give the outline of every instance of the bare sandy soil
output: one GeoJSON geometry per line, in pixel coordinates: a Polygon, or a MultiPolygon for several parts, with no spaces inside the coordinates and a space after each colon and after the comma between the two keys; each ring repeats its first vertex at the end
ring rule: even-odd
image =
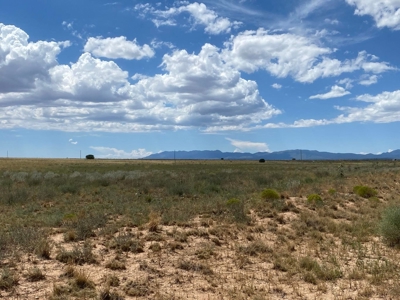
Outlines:
{"type": "MultiPolygon", "coordinates": [[[[348,243],[323,230],[315,231],[316,239],[307,235],[299,236],[295,226],[301,226],[299,210],[305,211],[311,216],[318,218],[319,210],[305,205],[305,198],[289,198],[291,211],[283,212],[276,216],[261,217],[251,212],[251,225],[218,224],[206,216],[200,216],[184,227],[159,225],[156,220],[142,227],[124,227],[107,234],[102,233],[87,240],[85,245],[93,255],[93,262],[60,262],[57,256],[62,250],[66,252],[84,248],[84,242],[65,242],[67,233],[55,228],[50,236],[52,243],[50,259],[41,259],[34,255],[16,255],[13,261],[8,262],[10,268],[18,274],[19,283],[13,290],[1,292],[1,297],[7,299],[398,299],[397,278],[390,278],[378,271],[389,266],[388,261],[396,268],[398,255],[396,250],[387,248],[378,237],[361,243],[348,243]],[[141,243],[139,251],[123,248],[123,240],[132,239],[141,243]],[[45,277],[33,282],[30,275],[37,267],[45,277]],[[78,286],[77,273],[87,278],[87,286],[78,286]],[[313,272],[313,261],[320,263],[326,271],[313,272]]],[[[347,212],[355,203],[345,201],[337,210],[336,223],[349,223],[347,212]]],[[[118,222],[117,217],[109,223],[118,222]]]]}

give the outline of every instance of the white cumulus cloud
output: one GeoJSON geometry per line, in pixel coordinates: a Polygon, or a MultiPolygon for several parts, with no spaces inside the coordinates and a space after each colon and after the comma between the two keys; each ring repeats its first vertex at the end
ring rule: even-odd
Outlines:
{"type": "Polygon", "coordinates": [[[309,99],[326,99],[342,97],[346,95],[350,94],[350,92],[345,90],[344,88],[336,85],[334,86],[333,86],[329,92],[324,94],[319,94],[312,96],[309,97],[309,99]]]}
{"type": "Polygon", "coordinates": [[[376,84],[378,81],[378,76],[376,75],[363,75],[361,78],[361,80],[359,82],[360,85],[368,86],[374,84],[376,84]]]}
{"type": "Polygon", "coordinates": [[[262,143],[246,141],[237,140],[229,138],[226,138],[226,140],[230,141],[231,145],[235,147],[236,147],[235,152],[249,152],[247,151],[256,152],[270,152],[268,145],[266,143],[262,143]]]}
{"type": "Polygon", "coordinates": [[[49,79],[49,69],[57,64],[57,55],[61,52],[61,48],[70,44],[63,42],[59,43],[42,41],[34,42],[28,42],[29,35],[19,28],[12,25],[5,25],[0,22],[0,93],[21,92],[28,91],[35,88],[35,83],[37,79],[45,81],[49,79]]]}
{"type": "Polygon", "coordinates": [[[374,20],[378,28],[388,27],[394,30],[400,30],[400,0],[346,0],[347,3],[351,5],[356,7],[355,14],[361,16],[366,15],[370,15],[374,20]]]}
{"type": "Polygon", "coordinates": [[[137,40],[129,41],[123,36],[112,38],[98,38],[90,37],[84,47],[84,51],[92,53],[95,57],[102,57],[114,59],[123,58],[123,59],[132,60],[134,59],[139,60],[145,58],[149,58],[153,57],[155,53],[150,46],[146,44],[142,46],[138,45],[137,40]]]}
{"type": "Polygon", "coordinates": [[[188,4],[188,2],[182,1],[178,3],[183,4],[182,6],[172,7],[165,11],[157,10],[149,4],[144,5],[140,4],[135,5],[135,10],[140,11],[143,18],[146,14],[150,14],[154,16],[153,22],[157,27],[162,26],[174,26],[178,23],[172,18],[182,13],[189,13],[193,22],[194,26],[201,25],[205,27],[205,32],[214,35],[230,32],[232,28],[238,27],[241,23],[236,21],[231,21],[227,18],[219,16],[215,11],[211,10],[203,3],[198,3],[196,2],[188,4]]]}
{"type": "Polygon", "coordinates": [[[307,83],[313,82],[319,78],[333,77],[359,70],[366,72],[377,74],[396,69],[385,62],[376,61],[377,57],[369,54],[364,51],[359,52],[357,57],[353,59],[341,61],[330,57],[335,53],[334,49],[319,46],[310,38],[289,33],[276,34],[263,29],[255,31],[246,31],[236,36],[231,37],[230,41],[225,43],[224,58],[228,63],[240,70],[250,73],[254,72],[260,69],[265,69],[273,75],[279,78],[292,77],[297,81],[307,83]]]}
{"type": "Polygon", "coordinates": [[[104,158],[125,159],[136,159],[146,157],[152,154],[153,153],[145,150],[147,149],[142,149],[142,148],[135,150],[130,151],[132,152],[127,152],[124,150],[122,150],[110,147],[101,147],[91,146],[90,148],[94,150],[100,154],[95,155],[96,157],[100,158],[104,158]]]}
{"type": "Polygon", "coordinates": [[[282,87],[282,85],[280,84],[275,83],[271,85],[273,86],[272,87],[275,89],[281,89],[282,87]]]}
{"type": "MultiPolygon", "coordinates": [[[[184,50],[178,50],[163,56],[160,73],[151,77],[135,75],[136,84],[131,84],[128,72],[121,69],[115,62],[93,57],[89,52],[82,53],[78,60],[67,65],[57,63],[57,54],[61,49],[59,43],[27,42],[28,36],[21,29],[11,26],[2,31],[2,49],[8,49],[6,53],[12,53],[27,45],[39,51],[23,51],[27,57],[18,69],[10,70],[8,64],[8,58],[0,58],[0,89],[0,128],[27,128],[35,130],[59,130],[72,132],[83,131],[128,132],[168,129],[198,128],[202,130],[239,130],[260,123],[281,113],[281,111],[269,104],[261,97],[255,81],[242,79],[240,71],[225,62],[219,48],[206,43],[198,53],[189,53],[184,50]],[[37,72],[23,73],[26,61],[39,68],[37,72]],[[15,85],[5,84],[11,77],[15,81],[15,85]],[[36,60],[40,62],[40,66],[35,65],[36,60]],[[31,52],[36,57],[30,57],[31,52]]],[[[19,57],[13,54],[11,61],[19,57]]]]}

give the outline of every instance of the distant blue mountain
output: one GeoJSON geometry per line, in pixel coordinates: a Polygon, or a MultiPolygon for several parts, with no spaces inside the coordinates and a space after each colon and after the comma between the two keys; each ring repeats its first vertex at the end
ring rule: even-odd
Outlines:
{"type": "Polygon", "coordinates": [[[400,150],[397,150],[380,154],[365,154],[321,152],[314,150],[290,150],[274,152],[241,153],[235,152],[222,152],[218,150],[213,151],[207,150],[203,151],[195,150],[193,151],[166,151],[150,155],[143,159],[188,159],[211,160],[218,160],[222,159],[233,160],[257,160],[261,159],[270,160],[290,160],[294,159],[299,160],[357,160],[380,159],[400,159],[400,150]]]}

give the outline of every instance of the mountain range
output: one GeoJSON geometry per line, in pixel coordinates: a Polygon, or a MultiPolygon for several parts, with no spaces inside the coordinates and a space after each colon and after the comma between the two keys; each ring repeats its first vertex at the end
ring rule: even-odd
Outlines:
{"type": "Polygon", "coordinates": [[[261,159],[270,160],[359,160],[382,159],[400,159],[400,150],[396,150],[379,154],[366,154],[344,153],[339,153],[321,152],[314,150],[289,150],[274,152],[241,153],[239,152],[222,152],[218,150],[206,150],[202,151],[196,150],[191,151],[168,151],[152,154],[142,159],[188,159],[211,160],[257,160],[261,159]]]}

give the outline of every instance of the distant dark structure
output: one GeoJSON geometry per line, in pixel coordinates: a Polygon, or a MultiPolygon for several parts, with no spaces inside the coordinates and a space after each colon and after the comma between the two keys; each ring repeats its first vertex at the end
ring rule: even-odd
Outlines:
{"type": "Polygon", "coordinates": [[[265,163],[265,159],[261,158],[263,159],[259,159],[260,164],[261,163],[265,163]]]}
{"type": "Polygon", "coordinates": [[[88,154],[87,156],[86,154],[86,159],[94,159],[95,158],[94,155],[90,154],[88,154]]]}

